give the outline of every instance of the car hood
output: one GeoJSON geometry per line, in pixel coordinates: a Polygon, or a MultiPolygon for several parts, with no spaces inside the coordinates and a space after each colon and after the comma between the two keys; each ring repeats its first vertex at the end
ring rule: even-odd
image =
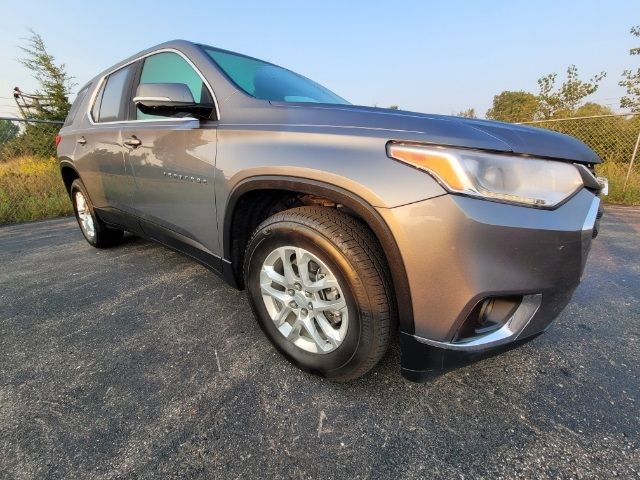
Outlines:
{"type": "Polygon", "coordinates": [[[500,122],[386,109],[345,105],[274,104],[274,106],[287,109],[288,122],[295,124],[385,131],[391,140],[413,141],[458,147],[474,148],[508,152],[539,157],[551,158],[583,163],[600,163],[601,160],[596,153],[579,140],[571,136],[544,129],[500,122]]]}

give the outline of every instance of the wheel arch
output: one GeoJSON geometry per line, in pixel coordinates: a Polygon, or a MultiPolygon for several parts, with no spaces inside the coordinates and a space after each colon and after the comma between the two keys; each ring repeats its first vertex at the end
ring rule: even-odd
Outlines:
{"type": "Polygon", "coordinates": [[[71,186],[74,180],[80,178],[79,174],[73,163],[70,160],[62,159],[60,161],[60,170],[61,174],[67,193],[70,194],[71,186]]]}
{"type": "MultiPolygon", "coordinates": [[[[400,330],[404,332],[414,333],[413,311],[409,283],[400,250],[388,225],[374,207],[361,197],[340,187],[315,180],[297,177],[264,175],[244,179],[235,186],[229,196],[226,204],[223,224],[222,241],[223,258],[230,262],[233,258],[232,245],[233,224],[238,202],[246,195],[259,190],[272,190],[297,194],[313,195],[329,199],[346,207],[356,214],[368,227],[373,233],[383,249],[391,274],[391,278],[398,313],[400,330]]],[[[236,285],[242,285],[242,279],[234,278],[236,285]]]]}

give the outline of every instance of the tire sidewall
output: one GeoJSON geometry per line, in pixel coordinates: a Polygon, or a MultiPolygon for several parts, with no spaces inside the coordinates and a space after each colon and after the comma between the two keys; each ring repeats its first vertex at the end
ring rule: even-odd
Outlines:
{"type": "Polygon", "coordinates": [[[366,357],[368,353],[363,347],[363,340],[371,337],[373,332],[366,331],[373,323],[364,321],[363,317],[370,315],[367,294],[357,272],[357,266],[352,264],[334,243],[318,231],[306,225],[288,221],[283,221],[268,225],[257,232],[248,246],[245,264],[245,276],[247,289],[252,307],[262,329],[281,353],[300,368],[306,371],[326,377],[339,377],[351,370],[351,366],[357,366],[361,356],[366,357]],[[260,272],[264,261],[270,252],[281,246],[292,246],[304,248],[316,256],[325,263],[336,277],[345,297],[349,313],[347,334],[341,345],[333,351],[325,354],[318,354],[305,351],[286,339],[277,328],[268,313],[262,297],[260,286],[260,272]]]}
{"type": "Polygon", "coordinates": [[[86,241],[93,246],[97,246],[101,228],[94,210],[93,205],[81,180],[77,179],[73,181],[70,190],[70,194],[75,216],[82,234],[86,241]],[[82,193],[85,199],[94,223],[95,234],[93,239],[89,238],[82,227],[77,208],[75,195],[78,191],[82,193]]]}

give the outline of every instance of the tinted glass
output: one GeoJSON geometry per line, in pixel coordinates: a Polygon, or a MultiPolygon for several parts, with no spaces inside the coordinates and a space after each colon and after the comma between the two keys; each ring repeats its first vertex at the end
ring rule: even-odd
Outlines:
{"type": "Polygon", "coordinates": [[[99,118],[99,114],[101,102],[106,82],[102,82],[102,83],[98,92],[96,95],[95,100],[93,106],[91,110],[91,116],[93,120],[97,122],[99,118]]]}
{"type": "Polygon", "coordinates": [[[348,102],[320,85],[307,78],[286,69],[255,59],[241,55],[214,49],[210,47],[205,47],[205,51],[226,75],[243,91],[256,98],[266,100],[288,102],[303,102],[341,104],[348,104],[348,102]]]}
{"type": "Polygon", "coordinates": [[[75,100],[72,105],[66,118],[64,124],[66,126],[72,124],[75,117],[83,101],[85,96],[91,85],[92,84],[88,84],[80,90],[77,95],[75,100]]]}
{"type": "MultiPolygon", "coordinates": [[[[163,52],[147,57],[144,61],[143,67],[140,78],[140,84],[166,83],[180,83],[188,86],[196,103],[212,103],[212,100],[202,79],[199,75],[182,56],[172,52],[163,52]]],[[[138,109],[136,119],[157,118],[158,115],[145,114],[138,109]]]]}
{"type": "Polygon", "coordinates": [[[111,74],[107,79],[102,96],[99,109],[99,122],[117,121],[125,119],[126,111],[126,102],[125,95],[129,92],[124,92],[129,82],[129,77],[134,66],[130,65],[119,70],[111,74]]]}

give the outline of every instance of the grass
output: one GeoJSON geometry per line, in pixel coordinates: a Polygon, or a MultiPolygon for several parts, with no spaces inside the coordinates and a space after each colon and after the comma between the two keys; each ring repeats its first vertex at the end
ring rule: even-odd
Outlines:
{"type": "Polygon", "coordinates": [[[609,195],[604,198],[606,202],[615,204],[628,205],[640,205],[640,165],[636,164],[630,174],[624,193],[623,192],[623,187],[628,168],[628,164],[624,163],[607,162],[596,166],[596,173],[609,179],[609,195]]]}
{"type": "MultiPolygon", "coordinates": [[[[53,158],[44,159],[31,157],[21,157],[5,162],[0,162],[0,224],[28,221],[71,215],[73,211],[71,203],[63,185],[57,161],[53,158]]],[[[610,203],[629,205],[640,205],[640,165],[636,165],[632,171],[628,181],[626,190],[623,194],[622,188],[627,171],[628,165],[609,161],[596,167],[597,174],[609,178],[610,191],[606,201],[610,203]]]]}
{"type": "Polygon", "coordinates": [[[73,214],[72,205],[62,182],[58,162],[53,158],[44,159],[31,157],[22,157],[0,163],[0,224],[37,220],[73,214]]]}

